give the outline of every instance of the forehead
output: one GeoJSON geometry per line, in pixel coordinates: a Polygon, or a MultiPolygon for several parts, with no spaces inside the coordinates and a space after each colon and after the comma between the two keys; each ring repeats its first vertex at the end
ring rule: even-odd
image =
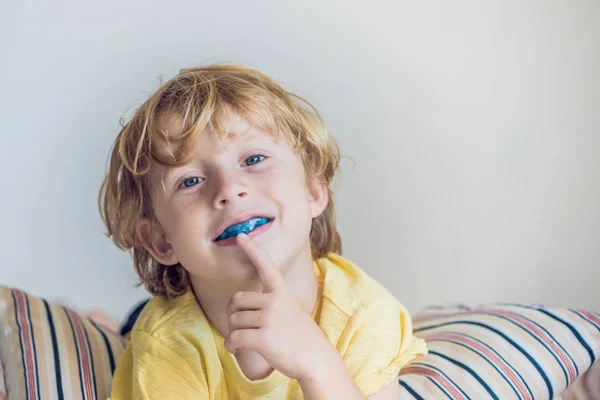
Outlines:
{"type": "MultiPolygon", "coordinates": [[[[228,113],[213,123],[209,124],[201,131],[193,131],[185,132],[186,127],[182,118],[178,115],[164,116],[159,122],[158,130],[160,134],[156,135],[153,139],[152,151],[155,162],[153,168],[153,177],[164,178],[171,170],[187,163],[207,146],[212,152],[216,148],[221,148],[223,152],[232,144],[252,142],[265,139],[278,144],[282,135],[278,132],[270,132],[253,124],[243,117],[235,113],[228,113]]],[[[287,145],[287,140],[283,140],[287,145]]]]}
{"type": "Polygon", "coordinates": [[[219,142],[225,146],[229,143],[256,138],[268,138],[275,141],[279,140],[279,133],[271,132],[253,124],[243,117],[235,113],[230,113],[216,121],[212,121],[208,124],[200,131],[193,131],[198,128],[194,128],[189,132],[185,132],[186,127],[181,116],[172,116],[164,118],[160,121],[160,127],[161,135],[156,136],[155,150],[160,159],[174,157],[179,160],[182,155],[185,158],[184,148],[191,150],[200,139],[205,140],[209,139],[219,142]]]}

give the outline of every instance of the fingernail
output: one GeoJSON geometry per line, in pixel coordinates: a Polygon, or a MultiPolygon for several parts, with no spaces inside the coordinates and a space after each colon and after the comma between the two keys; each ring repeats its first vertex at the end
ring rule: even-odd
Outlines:
{"type": "Polygon", "coordinates": [[[244,233],[240,233],[238,236],[238,237],[240,240],[247,241],[249,239],[248,235],[244,233]]]}

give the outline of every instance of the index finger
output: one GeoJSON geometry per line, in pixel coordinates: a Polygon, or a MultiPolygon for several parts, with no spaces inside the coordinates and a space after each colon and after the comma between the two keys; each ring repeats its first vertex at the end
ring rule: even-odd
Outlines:
{"type": "Polygon", "coordinates": [[[263,292],[268,293],[277,291],[281,288],[285,287],[285,283],[283,277],[280,272],[276,267],[270,256],[261,248],[247,235],[241,232],[236,238],[236,242],[241,249],[246,253],[257,269],[260,279],[263,285],[263,292]]]}

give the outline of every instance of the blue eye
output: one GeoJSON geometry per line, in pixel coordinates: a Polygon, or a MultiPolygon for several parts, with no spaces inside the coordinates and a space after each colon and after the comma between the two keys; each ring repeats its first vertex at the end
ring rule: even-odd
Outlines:
{"type": "Polygon", "coordinates": [[[254,165],[264,160],[265,156],[261,155],[254,155],[249,157],[244,161],[244,162],[246,166],[249,166],[254,165]]]}
{"type": "Polygon", "coordinates": [[[201,178],[197,177],[191,177],[186,179],[185,179],[180,186],[180,187],[184,187],[188,188],[196,185],[200,183],[201,182],[201,178]]]}

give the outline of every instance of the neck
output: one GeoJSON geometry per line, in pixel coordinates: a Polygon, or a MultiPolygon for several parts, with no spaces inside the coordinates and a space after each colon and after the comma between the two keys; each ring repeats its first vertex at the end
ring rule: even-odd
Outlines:
{"type": "MultiPolygon", "coordinates": [[[[197,280],[192,277],[191,282],[196,296],[204,312],[211,323],[225,336],[229,333],[227,307],[232,296],[238,291],[247,291],[262,292],[262,285],[258,278],[247,281],[243,286],[233,287],[225,290],[221,287],[217,288],[197,280]]],[[[317,303],[318,286],[314,270],[312,255],[309,246],[293,259],[287,262],[285,266],[277,266],[283,276],[289,290],[296,298],[307,313],[311,315],[317,303]]]]}

